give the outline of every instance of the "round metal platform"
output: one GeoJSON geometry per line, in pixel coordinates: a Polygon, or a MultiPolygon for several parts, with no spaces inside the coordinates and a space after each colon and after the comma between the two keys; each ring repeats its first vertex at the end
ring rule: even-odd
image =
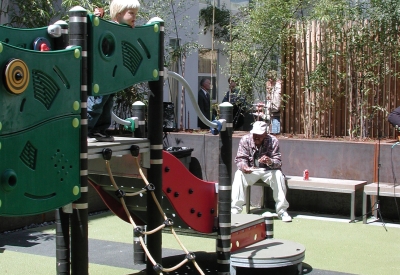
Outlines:
{"type": "Polygon", "coordinates": [[[236,274],[236,267],[259,268],[271,268],[288,266],[297,264],[299,273],[302,274],[302,262],[305,257],[305,247],[301,244],[287,240],[277,239],[266,239],[234,252],[231,255],[231,274],[236,274]]]}

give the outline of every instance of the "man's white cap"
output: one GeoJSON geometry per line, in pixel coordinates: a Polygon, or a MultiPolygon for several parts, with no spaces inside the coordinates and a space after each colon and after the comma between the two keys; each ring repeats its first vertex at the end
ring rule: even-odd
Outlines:
{"type": "Polygon", "coordinates": [[[254,122],[252,130],[251,129],[250,133],[260,135],[265,134],[267,130],[267,126],[266,122],[262,121],[257,121],[255,122],[254,122]]]}

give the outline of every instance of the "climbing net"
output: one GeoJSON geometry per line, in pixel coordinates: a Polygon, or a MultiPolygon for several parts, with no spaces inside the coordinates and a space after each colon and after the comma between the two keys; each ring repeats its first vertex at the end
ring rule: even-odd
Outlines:
{"type": "Polygon", "coordinates": [[[145,252],[148,258],[153,264],[153,268],[158,274],[162,274],[162,272],[171,272],[176,270],[185,264],[191,261],[199,272],[200,274],[204,275],[204,273],[198,264],[195,259],[195,254],[188,251],[184,245],[180,240],[173,227],[173,220],[167,217],[162,208],[153,191],[155,189],[154,185],[149,183],[141,168],[139,164],[138,155],[140,154],[132,154],[135,160],[135,163],[143,180],[144,180],[145,186],[142,190],[137,192],[127,193],[119,188],[113,176],[110,165],[110,161],[111,157],[105,159],[106,168],[112,184],[116,191],[114,192],[120,201],[129,220],[130,224],[132,224],[134,231],[135,237],[138,237],[141,245],[145,252]],[[185,253],[185,259],[173,267],[169,268],[164,268],[161,264],[157,263],[151,255],[144,241],[143,236],[150,235],[159,231],[166,227],[170,228],[173,235],[182,249],[185,253]],[[164,221],[161,225],[154,229],[150,231],[143,231],[141,227],[136,225],[126,205],[124,197],[129,196],[134,196],[142,194],[149,191],[164,221]]]}

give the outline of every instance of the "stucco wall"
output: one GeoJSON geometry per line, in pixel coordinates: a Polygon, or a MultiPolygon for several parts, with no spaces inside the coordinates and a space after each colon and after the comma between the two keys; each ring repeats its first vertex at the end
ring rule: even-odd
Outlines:
{"type": "MultiPolygon", "coordinates": [[[[392,149],[394,142],[381,142],[380,145],[376,142],[369,142],[365,143],[357,142],[314,140],[279,138],[280,148],[282,154],[283,172],[288,175],[294,175],[301,176],[304,169],[309,169],[310,176],[343,179],[365,180],[369,182],[373,182],[378,169],[378,155],[379,153],[380,173],[380,182],[393,182],[392,169],[392,155],[393,157],[394,168],[400,161],[400,146],[396,146],[392,149]]],[[[165,139],[170,146],[190,147],[194,149],[191,156],[197,158],[204,169],[203,176],[209,180],[218,181],[218,172],[219,136],[214,136],[210,134],[178,133],[169,133],[165,139]]],[[[232,152],[233,158],[236,154],[238,145],[241,136],[234,136],[232,139],[232,152]]],[[[232,160],[233,172],[232,170],[232,177],[236,167],[232,160]]]]}

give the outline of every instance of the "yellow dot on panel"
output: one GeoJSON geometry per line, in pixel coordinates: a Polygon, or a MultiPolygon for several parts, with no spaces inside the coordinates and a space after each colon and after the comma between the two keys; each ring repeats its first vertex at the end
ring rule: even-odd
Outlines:
{"type": "Polygon", "coordinates": [[[79,187],[78,186],[74,186],[73,189],[73,195],[75,195],[75,196],[79,194],[79,187]]]}
{"type": "Polygon", "coordinates": [[[158,77],[158,71],[159,70],[155,69],[153,71],[153,77],[156,78],[158,77]]]}
{"type": "Polygon", "coordinates": [[[0,54],[3,50],[3,46],[1,42],[0,45],[0,54]]]}
{"type": "Polygon", "coordinates": [[[0,209],[2,205],[2,201],[0,199],[0,209]]]}
{"type": "Polygon", "coordinates": [[[99,91],[99,85],[98,84],[94,84],[93,87],[93,92],[97,94],[99,91]]]}
{"type": "Polygon", "coordinates": [[[0,132],[2,129],[2,123],[0,121],[0,132]]]}
{"type": "Polygon", "coordinates": [[[73,109],[76,111],[79,110],[80,105],[78,101],[74,101],[73,105],[73,109]]]}
{"type": "Polygon", "coordinates": [[[76,118],[74,118],[72,122],[73,127],[76,128],[79,126],[79,120],[76,118]]]}
{"type": "Polygon", "coordinates": [[[159,26],[160,25],[156,24],[154,26],[154,32],[156,32],[156,34],[159,30],[159,26]]]}
{"type": "Polygon", "coordinates": [[[97,17],[95,17],[93,23],[94,26],[99,26],[100,22],[100,19],[97,17]]]}
{"type": "Polygon", "coordinates": [[[80,50],[79,49],[75,49],[74,54],[75,58],[79,58],[80,56],[80,50]]]}

